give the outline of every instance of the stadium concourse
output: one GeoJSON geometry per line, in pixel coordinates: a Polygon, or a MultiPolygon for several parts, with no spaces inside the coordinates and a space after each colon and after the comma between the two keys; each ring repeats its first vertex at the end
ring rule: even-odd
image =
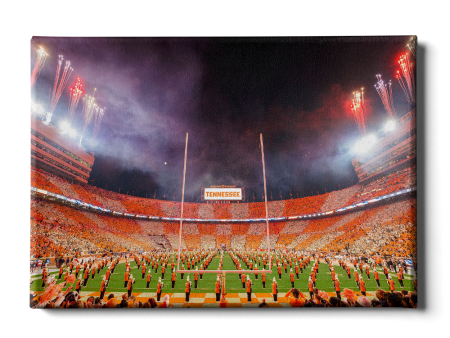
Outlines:
{"type": "MultiPolygon", "coordinates": [[[[270,270],[264,222],[184,222],[183,227],[181,265],[186,269],[199,271],[183,275],[171,273],[177,263],[176,250],[178,246],[179,222],[132,218],[103,213],[42,197],[32,193],[31,206],[31,274],[32,306],[45,307],[61,306],[66,307],[207,307],[260,306],[264,299],[268,306],[416,306],[415,254],[416,248],[416,199],[413,193],[338,215],[304,220],[269,221],[272,262],[271,273],[242,275],[206,273],[200,277],[200,270],[270,270]]],[[[326,212],[415,186],[415,165],[382,177],[366,185],[359,185],[317,196],[268,202],[269,217],[286,217],[326,212]]],[[[31,186],[118,212],[163,217],[180,217],[180,203],[134,197],[86,185],[74,184],[33,167],[31,186]]],[[[195,219],[226,220],[265,218],[264,203],[256,203],[220,204],[184,203],[184,218],[195,219]]]]}

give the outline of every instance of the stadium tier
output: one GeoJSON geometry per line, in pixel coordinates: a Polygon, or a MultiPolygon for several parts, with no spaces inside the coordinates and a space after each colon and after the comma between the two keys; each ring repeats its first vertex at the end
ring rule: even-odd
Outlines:
{"type": "MultiPolygon", "coordinates": [[[[415,109],[406,114],[395,122],[390,120],[391,125],[386,126],[384,131],[385,135],[376,141],[376,145],[373,149],[365,150],[364,153],[352,159],[352,163],[361,184],[366,184],[378,178],[383,175],[415,165],[416,161],[416,126],[415,109]]],[[[365,148],[368,148],[366,143],[365,148]]]]}
{"type": "Polygon", "coordinates": [[[52,125],[46,125],[31,115],[31,165],[33,166],[55,174],[71,181],[75,181],[87,184],[94,161],[94,156],[88,153],[76,143],[69,141],[61,135],[59,130],[52,125]]]}
{"type": "MultiPolygon", "coordinates": [[[[167,221],[118,216],[132,214],[174,218],[180,216],[180,203],[141,198],[120,194],[83,184],[73,184],[59,177],[32,167],[32,187],[58,194],[116,212],[116,214],[100,212],[79,204],[57,202],[53,197],[33,194],[31,209],[32,239],[31,256],[36,257],[48,257],[62,254],[87,253],[100,253],[106,251],[142,251],[178,248],[179,222],[175,220],[167,221]]],[[[363,205],[362,209],[348,210],[344,213],[309,219],[288,219],[294,216],[310,214],[322,214],[326,211],[343,207],[409,188],[415,187],[415,167],[410,167],[378,179],[367,185],[359,185],[317,196],[268,202],[269,217],[284,217],[284,221],[269,221],[271,247],[278,249],[318,250],[339,252],[345,250],[352,253],[367,254],[378,253],[405,257],[415,253],[415,226],[416,202],[415,195],[405,194],[373,205],[363,205]]],[[[185,203],[184,218],[193,220],[198,218],[214,220],[213,222],[187,222],[183,224],[182,248],[192,250],[200,248],[209,249],[224,247],[240,250],[267,249],[266,226],[265,221],[245,222],[241,220],[264,218],[264,202],[256,203],[222,204],[185,203]]]]}

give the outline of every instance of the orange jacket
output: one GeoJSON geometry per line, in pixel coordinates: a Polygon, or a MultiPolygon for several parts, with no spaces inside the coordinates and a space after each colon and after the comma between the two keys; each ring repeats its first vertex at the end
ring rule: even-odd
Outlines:
{"type": "Polygon", "coordinates": [[[247,286],[247,292],[251,292],[251,288],[252,284],[250,280],[248,280],[246,284],[247,286]]]}
{"type": "Polygon", "coordinates": [[[366,291],[365,286],[365,282],[366,281],[362,280],[360,282],[360,290],[361,292],[365,292],[366,291]]]}
{"type": "Polygon", "coordinates": [[[395,282],[392,280],[388,280],[388,281],[390,288],[391,291],[395,291],[395,282]]]}
{"type": "Polygon", "coordinates": [[[216,293],[220,293],[220,281],[216,281],[215,286],[215,291],[216,293]]]}
{"type": "Polygon", "coordinates": [[[334,282],[336,291],[339,292],[340,290],[340,282],[338,280],[334,280],[336,281],[334,282]]]}

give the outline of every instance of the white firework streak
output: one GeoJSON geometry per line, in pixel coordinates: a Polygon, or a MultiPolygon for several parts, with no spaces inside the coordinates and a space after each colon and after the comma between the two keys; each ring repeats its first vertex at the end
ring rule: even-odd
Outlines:
{"type": "Polygon", "coordinates": [[[95,115],[94,124],[93,138],[95,139],[100,129],[102,119],[104,115],[106,108],[99,108],[95,115]]]}
{"type": "Polygon", "coordinates": [[[37,51],[35,66],[34,67],[31,76],[31,87],[33,87],[37,80],[44,65],[46,58],[48,54],[45,51],[40,45],[37,51]]]}
{"type": "Polygon", "coordinates": [[[375,85],[375,87],[381,99],[386,110],[389,114],[390,116],[395,118],[395,111],[393,103],[392,92],[392,85],[391,81],[386,85],[382,79],[380,74],[376,75],[378,81],[375,85]]]}
{"type": "Polygon", "coordinates": [[[414,76],[412,68],[412,63],[410,63],[408,58],[408,54],[406,54],[401,56],[398,62],[401,70],[397,72],[397,78],[402,88],[409,103],[415,103],[415,85],[414,76]]]}

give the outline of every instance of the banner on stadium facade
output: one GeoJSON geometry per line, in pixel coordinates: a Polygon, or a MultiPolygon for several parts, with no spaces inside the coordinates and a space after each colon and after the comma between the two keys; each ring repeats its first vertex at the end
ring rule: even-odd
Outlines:
{"type": "Polygon", "coordinates": [[[216,187],[212,188],[211,187],[209,188],[203,188],[202,191],[202,199],[205,200],[233,200],[238,201],[243,200],[243,193],[242,188],[231,188],[227,187],[227,188],[216,187]]]}

